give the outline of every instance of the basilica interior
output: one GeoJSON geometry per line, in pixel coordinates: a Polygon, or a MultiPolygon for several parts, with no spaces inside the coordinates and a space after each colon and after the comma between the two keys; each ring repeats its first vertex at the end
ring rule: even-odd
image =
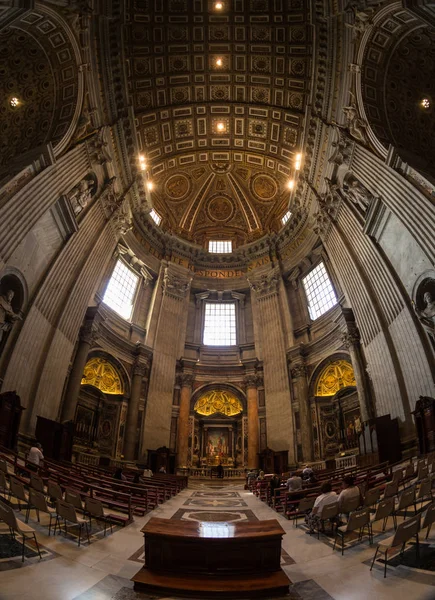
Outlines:
{"type": "MultiPolygon", "coordinates": [[[[154,516],[181,521],[230,522],[277,519],[284,532],[280,566],[290,581],[290,598],[322,600],[392,598],[398,588],[412,600],[435,598],[435,542],[424,545],[424,565],[389,563],[386,579],[380,560],[369,570],[375,545],[347,549],[342,558],[333,545],[292,526],[286,499],[246,483],[248,470],[284,478],[308,465],[321,477],[348,473],[383,485],[414,461],[418,490],[420,461],[425,459],[430,479],[435,441],[435,10],[432,2],[413,0],[0,0],[0,461],[4,460],[6,480],[14,471],[26,485],[26,455],[36,442],[41,443],[48,477],[50,468],[68,488],[67,469],[88,484],[81,499],[115,469],[153,471],[155,487],[139,501],[113,499],[115,533],[92,533],[89,546],[48,534],[37,518],[29,520],[44,551],[41,561],[32,549],[21,564],[21,546],[11,550],[0,524],[0,598],[126,600],[152,597],[130,581],[143,563],[141,528],[154,516]],[[121,505],[128,506],[128,518],[117,515],[121,505]]],[[[11,501],[12,484],[8,479],[2,489],[11,501]]]]}

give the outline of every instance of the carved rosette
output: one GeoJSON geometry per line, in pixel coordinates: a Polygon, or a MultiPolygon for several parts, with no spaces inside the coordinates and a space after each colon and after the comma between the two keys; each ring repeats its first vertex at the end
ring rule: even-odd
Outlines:
{"type": "Polygon", "coordinates": [[[191,278],[186,281],[186,280],[176,275],[172,272],[166,266],[163,278],[162,285],[163,295],[171,297],[180,300],[184,299],[188,291],[190,286],[191,278]]]}
{"type": "Polygon", "coordinates": [[[279,270],[274,270],[255,279],[248,280],[250,286],[252,290],[256,293],[257,299],[261,300],[276,294],[278,294],[280,279],[281,281],[281,276],[279,270]]]}

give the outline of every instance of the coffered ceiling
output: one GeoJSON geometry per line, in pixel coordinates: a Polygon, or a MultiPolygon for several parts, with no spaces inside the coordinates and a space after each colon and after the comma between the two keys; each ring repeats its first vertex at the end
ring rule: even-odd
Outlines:
{"type": "Polygon", "coordinates": [[[216,2],[208,0],[128,0],[125,18],[129,92],[134,109],[139,148],[146,158],[153,186],[152,197],[155,208],[163,216],[162,227],[190,240],[203,243],[211,237],[230,237],[238,244],[256,239],[267,231],[278,229],[289,202],[288,180],[292,177],[295,155],[301,151],[305,110],[311,82],[311,51],[309,17],[305,0],[233,0],[222,3],[222,10],[216,10],[216,2]]]}

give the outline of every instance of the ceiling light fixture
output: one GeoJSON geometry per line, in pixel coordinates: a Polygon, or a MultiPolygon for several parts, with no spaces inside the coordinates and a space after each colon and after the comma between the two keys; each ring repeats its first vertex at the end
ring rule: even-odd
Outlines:
{"type": "Polygon", "coordinates": [[[153,185],[152,181],[147,181],[147,184],[146,184],[149,191],[151,191],[153,189],[153,185]]]}
{"type": "Polygon", "coordinates": [[[296,171],[300,170],[301,166],[301,162],[302,156],[300,153],[298,153],[295,158],[295,169],[296,171]]]}
{"type": "Polygon", "coordinates": [[[219,132],[223,132],[225,130],[225,126],[223,122],[219,122],[216,127],[219,132]]]}
{"type": "Polygon", "coordinates": [[[217,58],[215,63],[217,67],[218,65],[219,67],[223,65],[223,61],[222,58],[217,58]]]}
{"type": "Polygon", "coordinates": [[[223,8],[223,3],[221,2],[215,2],[214,7],[217,10],[222,10],[223,8]]]}
{"type": "Polygon", "coordinates": [[[293,190],[294,186],[294,180],[289,180],[287,183],[287,187],[291,190],[293,190]]]}
{"type": "Polygon", "coordinates": [[[421,107],[422,105],[423,109],[429,109],[431,104],[429,98],[425,97],[426,98],[423,98],[421,102],[421,107]]]}
{"type": "Polygon", "coordinates": [[[140,169],[143,171],[145,171],[147,166],[145,156],[143,155],[139,155],[139,159],[140,169]]]}
{"type": "Polygon", "coordinates": [[[20,104],[20,102],[18,98],[16,97],[12,97],[10,100],[10,106],[13,108],[17,108],[20,104]]]}

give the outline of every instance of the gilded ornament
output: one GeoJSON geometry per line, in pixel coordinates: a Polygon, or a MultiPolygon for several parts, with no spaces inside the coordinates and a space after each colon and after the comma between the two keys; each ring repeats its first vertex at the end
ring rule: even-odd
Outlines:
{"type": "Polygon", "coordinates": [[[97,388],[106,394],[123,394],[123,384],[118,371],[110,362],[103,358],[99,357],[95,357],[88,361],[85,367],[83,377],[81,381],[81,385],[90,385],[97,388]]]}
{"type": "Polygon", "coordinates": [[[227,391],[216,390],[212,390],[200,397],[195,404],[194,411],[201,415],[208,416],[218,413],[228,416],[233,416],[243,412],[243,406],[239,399],[227,391]]]}
{"type": "Polygon", "coordinates": [[[316,387],[316,396],[332,396],[337,393],[340,389],[350,386],[356,386],[353,368],[349,362],[345,360],[337,360],[330,363],[324,368],[319,377],[316,387]]]}

